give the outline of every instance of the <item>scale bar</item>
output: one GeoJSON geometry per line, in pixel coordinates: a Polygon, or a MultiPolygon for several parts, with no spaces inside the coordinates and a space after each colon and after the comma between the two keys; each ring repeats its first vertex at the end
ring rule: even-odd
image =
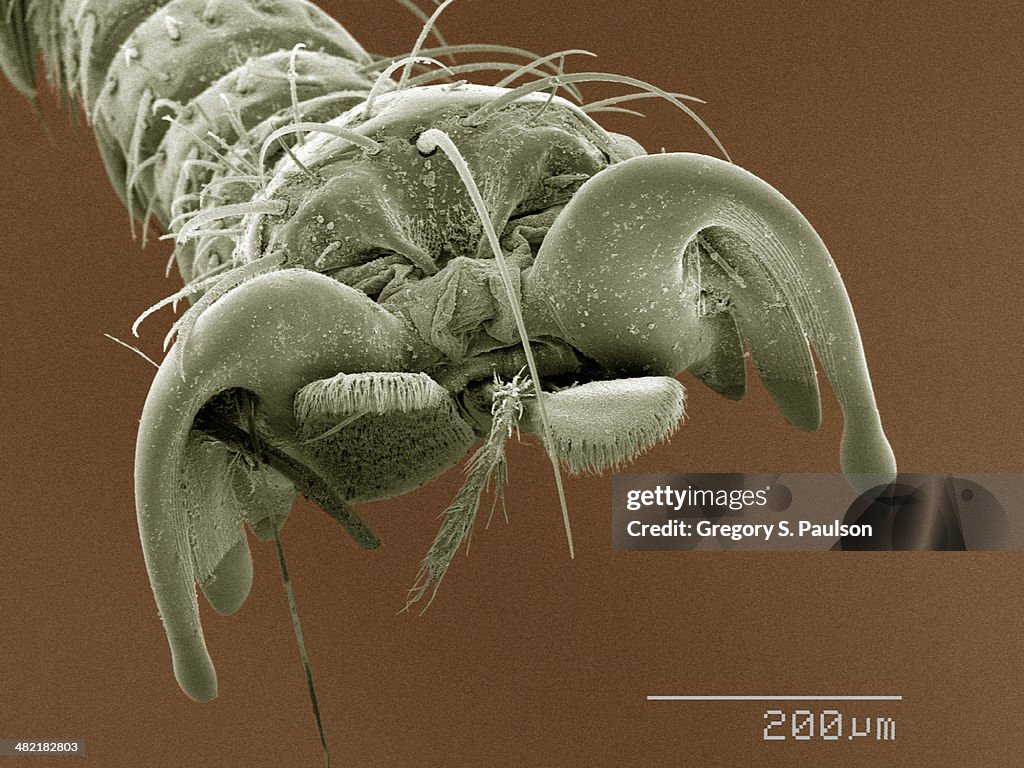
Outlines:
{"type": "Polygon", "coordinates": [[[812,695],[808,696],[764,695],[649,695],[645,697],[649,701],[903,701],[903,695],[858,695],[830,696],[812,695]]]}

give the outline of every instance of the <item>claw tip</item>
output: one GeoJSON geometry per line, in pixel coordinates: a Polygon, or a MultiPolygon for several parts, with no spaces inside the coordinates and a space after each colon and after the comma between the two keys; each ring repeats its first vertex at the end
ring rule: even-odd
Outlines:
{"type": "Polygon", "coordinates": [[[204,648],[193,653],[173,652],[173,666],[175,678],[183,691],[191,698],[197,701],[210,701],[217,696],[217,683],[216,674],[208,654],[204,648]]]}

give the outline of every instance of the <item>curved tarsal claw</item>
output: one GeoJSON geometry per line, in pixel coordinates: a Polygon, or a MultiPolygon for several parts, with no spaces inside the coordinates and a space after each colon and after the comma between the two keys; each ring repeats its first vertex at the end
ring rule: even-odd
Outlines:
{"type": "Polygon", "coordinates": [[[200,629],[196,635],[173,637],[168,635],[172,657],[172,666],[175,677],[181,688],[188,696],[197,701],[209,701],[217,697],[218,687],[216,674],[200,629]]]}
{"type": "MultiPolygon", "coordinates": [[[[139,527],[147,568],[173,656],[175,674],[185,693],[202,701],[216,696],[216,678],[202,636],[195,585],[204,574],[196,562],[189,517],[214,501],[202,489],[202,464],[190,458],[196,415],[210,399],[227,389],[243,389],[255,394],[272,428],[288,433],[293,423],[292,409],[295,392],[309,382],[343,371],[408,369],[406,357],[414,346],[404,324],[360,293],[319,274],[302,270],[286,270],[256,277],[223,296],[198,319],[185,351],[176,343],[158,371],[143,410],[136,451],[136,500],[139,527]],[[184,366],[179,366],[179,355],[185,355],[184,366]]],[[[230,560],[233,586],[221,605],[229,608],[240,594],[242,582],[237,560],[230,560]]],[[[229,474],[221,482],[234,483],[229,474]]]]}
{"type": "Polygon", "coordinates": [[[549,230],[524,287],[524,303],[543,307],[561,337],[614,371],[676,374],[691,367],[704,374],[716,360],[731,367],[730,341],[716,358],[714,324],[706,318],[728,311],[786,416],[803,428],[813,428],[817,421],[816,387],[807,342],[813,346],[842,407],[846,421],[841,456],[842,469],[858,487],[869,477],[893,477],[896,463],[881,426],[854,315],[842,281],[823,243],[798,210],[770,185],[733,164],[701,155],[682,153],[635,157],[602,171],[582,186],[549,230]],[[707,247],[693,259],[693,243],[698,237],[707,247]]]}

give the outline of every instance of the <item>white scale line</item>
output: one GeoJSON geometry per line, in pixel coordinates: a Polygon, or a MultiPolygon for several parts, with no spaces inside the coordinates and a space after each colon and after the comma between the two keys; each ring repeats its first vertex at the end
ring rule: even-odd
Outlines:
{"type": "Polygon", "coordinates": [[[903,695],[858,695],[836,696],[817,696],[741,695],[649,695],[645,697],[649,701],[903,701],[903,695]]]}

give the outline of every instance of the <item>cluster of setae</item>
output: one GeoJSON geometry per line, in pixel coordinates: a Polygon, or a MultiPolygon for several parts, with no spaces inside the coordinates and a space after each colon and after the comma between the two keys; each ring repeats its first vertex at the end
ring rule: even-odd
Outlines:
{"type": "Polygon", "coordinates": [[[813,348],[846,418],[840,463],[855,484],[870,485],[896,470],[882,430],[853,313],[839,274],[811,225],[777,190],[725,159],[686,153],[648,154],[631,138],[604,130],[594,116],[637,99],[662,98],[699,123],[687,97],[622,75],[565,69],[579,49],[541,55],[500,45],[446,43],[434,25],[447,0],[426,17],[423,33],[406,55],[371,56],[339,24],[306,0],[3,0],[0,61],[13,84],[32,97],[40,51],[52,83],[91,123],[112,182],[143,234],[151,219],[177,244],[173,255],[185,286],[138,319],[168,305],[188,304],[174,325],[141,417],[136,458],[137,512],[146,562],[182,689],[198,700],[216,696],[216,680],[200,628],[196,583],[219,613],[234,612],[249,594],[252,566],[243,524],[262,539],[275,539],[298,493],[315,501],[365,547],[378,541],[350,505],[406,493],[454,466],[481,440],[410,595],[413,601],[432,594],[472,525],[489,484],[498,496],[505,479],[505,442],[519,430],[537,435],[555,471],[594,472],[625,463],[672,432],[683,416],[683,389],[675,377],[685,371],[727,398],[742,398],[746,381],[744,348],[786,419],[802,430],[816,430],[821,416],[813,348]],[[592,81],[623,85],[625,94],[588,103],[579,88],[592,81]]]}

